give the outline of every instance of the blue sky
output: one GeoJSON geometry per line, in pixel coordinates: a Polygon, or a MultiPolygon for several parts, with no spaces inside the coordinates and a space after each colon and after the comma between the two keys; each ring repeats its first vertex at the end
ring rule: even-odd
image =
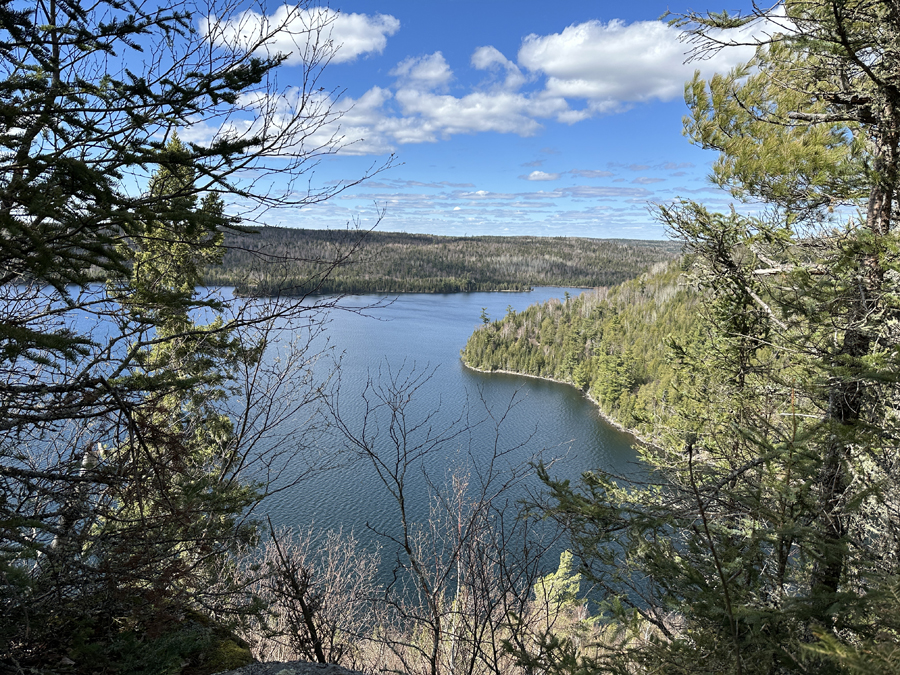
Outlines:
{"type": "MultiPolygon", "coordinates": [[[[697,67],[707,76],[746,60],[750,52],[736,48],[705,62],[683,64],[685,47],[677,30],[657,20],[667,9],[677,13],[688,7],[654,2],[564,1],[556,3],[492,0],[346,0],[330,6],[341,13],[330,27],[332,40],[341,44],[319,84],[344,93],[330,101],[342,113],[339,132],[346,145],[318,165],[312,180],[321,185],[352,179],[394,153],[396,166],[320,205],[266,214],[269,224],[316,228],[343,227],[353,220],[370,227],[382,211],[381,230],[456,235],[496,234],[660,239],[666,232],[651,216],[648,205],[686,195],[716,208],[726,208],[729,196],[711,187],[706,179],[714,153],[694,147],[682,135],[683,85],[697,67]]],[[[288,85],[303,72],[289,59],[280,80],[288,85]]],[[[286,34],[271,48],[297,54],[296,46],[286,34]]],[[[262,14],[243,14],[244,25],[266,21],[262,14]]],[[[266,6],[268,21],[277,20],[279,4],[266,6]]],[[[713,5],[697,9],[735,9],[713,5]]]]}

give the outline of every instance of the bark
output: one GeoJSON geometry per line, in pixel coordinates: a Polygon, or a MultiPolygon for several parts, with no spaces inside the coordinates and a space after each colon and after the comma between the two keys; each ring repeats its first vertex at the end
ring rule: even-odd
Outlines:
{"type": "MultiPolygon", "coordinates": [[[[833,378],[830,386],[826,420],[831,426],[819,478],[820,500],[820,532],[824,538],[812,582],[813,597],[820,597],[825,608],[829,603],[827,599],[838,591],[845,570],[847,554],[843,544],[848,531],[847,516],[843,513],[844,497],[850,482],[847,466],[853,429],[863,417],[863,401],[867,387],[862,381],[851,377],[833,378]]],[[[890,234],[900,167],[900,118],[897,107],[889,103],[884,108],[880,125],[874,130],[872,142],[872,169],[873,179],[866,212],[866,229],[878,238],[890,234]]],[[[874,338],[865,325],[876,310],[883,292],[884,272],[877,250],[867,252],[861,261],[859,295],[847,317],[847,328],[834,365],[844,362],[856,363],[870,351],[874,338]]]]}

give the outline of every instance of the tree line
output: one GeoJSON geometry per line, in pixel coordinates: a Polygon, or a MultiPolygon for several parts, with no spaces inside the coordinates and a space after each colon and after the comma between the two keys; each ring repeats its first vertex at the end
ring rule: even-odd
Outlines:
{"type": "Polygon", "coordinates": [[[669,357],[672,341],[696,342],[698,328],[697,317],[703,297],[682,279],[685,260],[671,263],[659,263],[650,271],[633,280],[611,288],[596,289],[562,301],[554,299],[519,312],[510,309],[505,316],[491,322],[487,316],[483,325],[472,334],[462,352],[462,359],[468,366],[487,371],[504,370],[548,378],[572,384],[588,393],[607,416],[646,439],[660,439],[681,396],[676,380],[676,368],[669,357]]]}
{"type": "Polygon", "coordinates": [[[658,261],[669,259],[677,252],[677,245],[669,241],[605,240],[570,237],[457,237],[356,230],[321,230],[263,227],[251,233],[229,233],[226,239],[226,254],[221,264],[206,269],[205,284],[233,286],[242,295],[429,292],[442,293],[507,290],[522,291],[536,285],[588,287],[612,285],[630,279],[658,261]]]}
{"type": "MultiPolygon", "coordinates": [[[[250,16],[237,8],[65,2],[1,2],[0,271],[0,667],[14,673],[211,673],[276,653],[343,662],[373,672],[497,674],[670,673],[895,673],[900,655],[900,292],[900,199],[900,11],[888,0],[787,0],[771,9],[674,16],[698,59],[751,39],[756,51],[746,66],[686,85],[689,140],[719,153],[711,178],[738,200],[763,207],[752,217],[679,199],[656,210],[686,255],[681,283],[673,266],[616,289],[491,321],[473,339],[471,358],[562,376],[589,388],[617,414],[654,429],[655,447],[641,451],[651,477],[637,484],[598,467],[576,483],[557,480],[539,453],[528,467],[506,467],[510,441],[503,410],[478,410],[477,399],[445,430],[410,406],[428,374],[390,369],[349,402],[308,370],[328,299],[269,297],[231,303],[197,284],[223,256],[226,238],[248,235],[228,199],[259,209],[317,203],[347,185],[312,193],[265,181],[275,173],[300,184],[322,155],[338,150],[327,132],[337,117],[316,79],[336,49],[326,31],[334,13],[301,4],[254,31],[233,31],[225,20],[250,16]],[[316,433],[323,425],[342,434],[349,455],[372,466],[392,500],[396,528],[374,524],[395,573],[386,588],[369,585],[371,562],[339,535],[319,539],[275,532],[253,514],[265,497],[320,468],[316,433]],[[449,448],[470,457],[472,470],[443,480],[424,476],[432,516],[422,524],[408,519],[409,481],[429,455],[449,448]],[[265,49],[282,29],[305,43],[303,75],[289,92],[270,89],[284,57],[265,49]],[[532,465],[547,487],[519,512],[509,509],[507,495],[532,465]],[[186,142],[174,132],[200,120],[226,130],[207,144],[186,142]],[[466,444],[472,424],[491,425],[491,448],[466,444]],[[559,536],[569,546],[553,572],[544,557],[559,536]],[[301,431],[283,422],[308,419],[301,431]]],[[[302,276],[313,294],[361,248],[353,240],[309,257],[319,266],[302,276]]],[[[533,265],[555,264],[549,249],[533,265]]]]}

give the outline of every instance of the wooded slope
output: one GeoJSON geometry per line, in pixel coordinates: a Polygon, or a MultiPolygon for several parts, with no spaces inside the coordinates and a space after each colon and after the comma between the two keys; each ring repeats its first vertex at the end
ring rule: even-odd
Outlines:
{"type": "Polygon", "coordinates": [[[677,253],[677,244],[668,241],[606,240],[570,237],[458,237],[351,230],[316,230],[264,227],[254,234],[229,234],[224,265],[207,270],[205,282],[210,285],[236,286],[238,293],[252,295],[326,293],[462,292],[467,291],[524,290],[537,285],[590,287],[614,285],[634,277],[660,261],[672,259],[677,253]]]}
{"type": "Polygon", "coordinates": [[[666,358],[671,337],[682,341],[696,330],[699,298],[697,292],[679,283],[681,270],[678,262],[657,264],[651,272],[613,288],[601,288],[561,301],[555,298],[541,305],[536,304],[519,313],[510,310],[504,318],[486,323],[470,337],[461,355],[467,365],[484,370],[505,370],[568,382],[589,392],[604,412],[619,423],[647,438],[654,438],[670,415],[679,395],[674,379],[675,370],[666,358]]]}

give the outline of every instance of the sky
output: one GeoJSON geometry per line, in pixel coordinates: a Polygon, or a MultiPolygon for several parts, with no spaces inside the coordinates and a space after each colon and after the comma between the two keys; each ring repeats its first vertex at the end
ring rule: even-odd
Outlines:
{"type": "MultiPolygon", "coordinates": [[[[393,156],[392,167],[318,205],[266,214],[267,224],[309,228],[341,228],[354,223],[379,230],[447,235],[523,235],[666,239],[665,228],[654,219],[651,205],[682,197],[695,199],[714,209],[727,209],[731,199],[707,180],[716,153],[693,146],[682,134],[684,84],[698,68],[705,77],[727,70],[751,56],[746,47],[727,50],[706,61],[684,63],[687,46],[661,16],[689,8],[653,1],[564,0],[552,3],[523,0],[339,0],[330,5],[330,36],[338,48],[319,81],[333,110],[341,112],[338,134],[344,141],[340,151],[321,160],[310,177],[314,184],[327,186],[358,177],[393,156]]],[[[273,25],[286,10],[274,2],[220,27],[233,39],[254,26],[273,25]]],[[[288,32],[274,38],[269,48],[289,55],[279,79],[290,88],[303,76],[298,60],[303,49],[288,32]]],[[[694,10],[736,9],[715,4],[694,10]]]]}

